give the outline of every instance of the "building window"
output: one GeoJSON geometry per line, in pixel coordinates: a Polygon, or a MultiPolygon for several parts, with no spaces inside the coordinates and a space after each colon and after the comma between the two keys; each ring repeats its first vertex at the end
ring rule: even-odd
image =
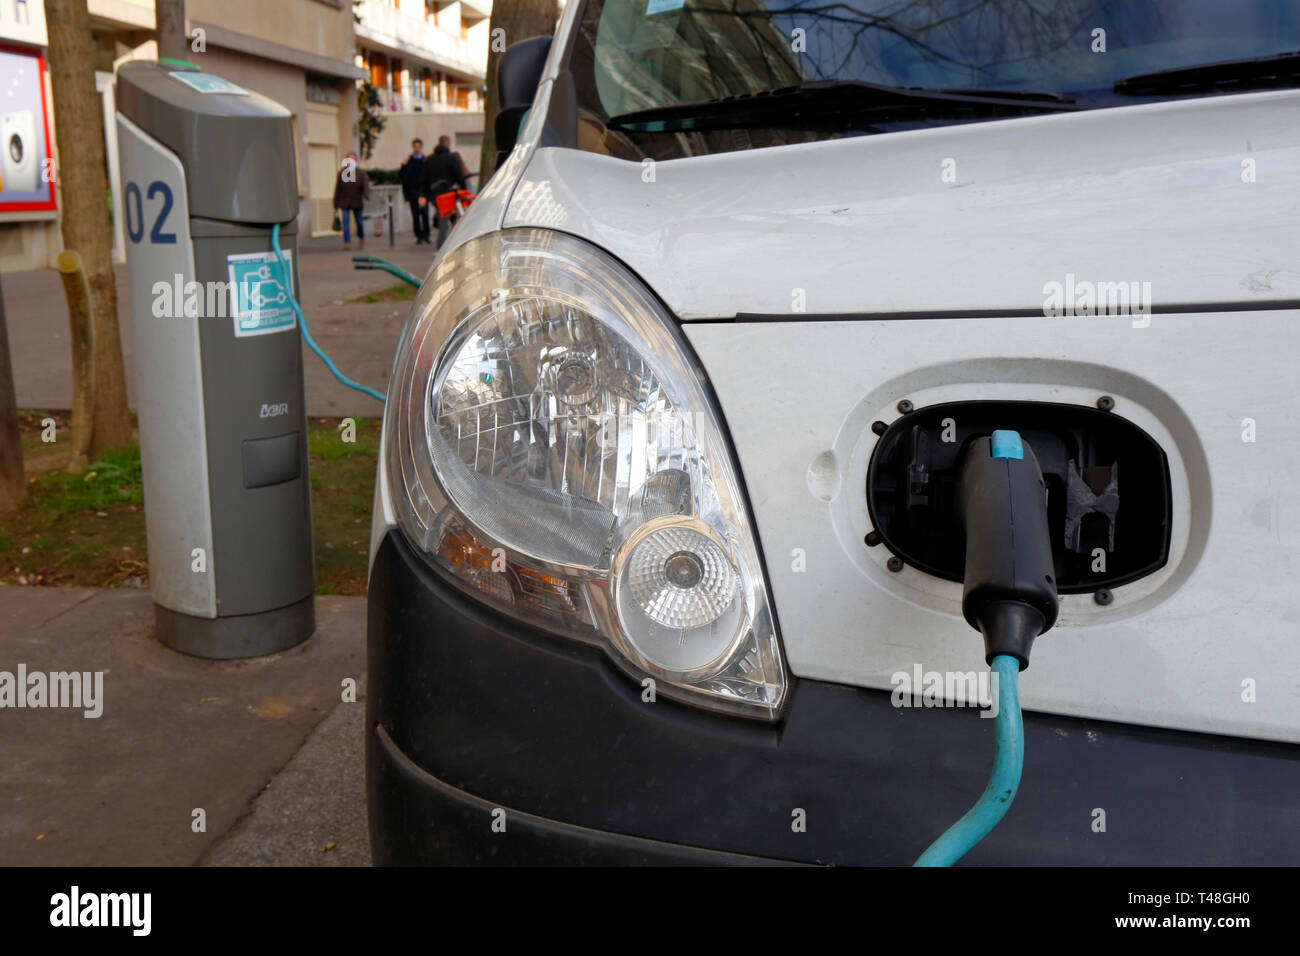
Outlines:
{"type": "Polygon", "coordinates": [[[383,89],[387,87],[388,77],[388,61],[386,56],[381,53],[375,53],[371,55],[370,67],[371,73],[371,82],[376,88],[383,89]]]}
{"type": "Polygon", "coordinates": [[[306,77],[306,98],[308,102],[318,103],[337,106],[343,101],[337,78],[316,75],[308,73],[306,77]]]}

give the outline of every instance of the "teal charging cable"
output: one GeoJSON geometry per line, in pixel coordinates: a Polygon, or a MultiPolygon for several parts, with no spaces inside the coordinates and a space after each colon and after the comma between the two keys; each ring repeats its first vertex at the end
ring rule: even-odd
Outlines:
{"type": "Polygon", "coordinates": [[[1018,693],[1019,660],[1011,655],[1001,654],[992,658],[990,669],[997,677],[998,712],[995,718],[995,753],[992,774],[984,792],[974,806],[927,848],[914,865],[918,867],[936,867],[951,866],[985,837],[1005,815],[1016,794],[1022,774],[1024,745],[1022,717],[1018,693]]]}
{"type": "MultiPolygon", "coordinates": [[[[291,306],[296,314],[303,339],[310,349],[319,357],[334,376],[341,384],[374,398],[382,403],[386,402],[386,397],[377,391],[347,378],[329,357],[318,345],[310,335],[303,312],[292,290],[292,280],[288,277],[285,285],[291,306]]],[[[291,275],[288,263],[281,249],[279,241],[280,224],[276,223],[272,226],[271,243],[277,259],[286,277],[291,275]]]]}

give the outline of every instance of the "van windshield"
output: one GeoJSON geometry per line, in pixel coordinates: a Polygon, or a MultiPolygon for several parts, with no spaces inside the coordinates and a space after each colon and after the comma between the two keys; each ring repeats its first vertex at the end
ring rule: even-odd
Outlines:
{"type": "Polygon", "coordinates": [[[571,62],[581,115],[605,141],[600,151],[669,156],[1034,113],[1051,109],[1112,107],[1144,100],[1300,85],[1300,1],[1279,0],[585,0],[571,62]]]}

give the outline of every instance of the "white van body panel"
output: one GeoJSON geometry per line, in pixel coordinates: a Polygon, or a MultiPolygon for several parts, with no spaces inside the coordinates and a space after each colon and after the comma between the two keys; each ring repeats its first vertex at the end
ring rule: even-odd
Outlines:
{"type": "Polygon", "coordinates": [[[1054,281],[1149,282],[1155,307],[1219,303],[1300,302],[1300,90],[1285,90],[967,124],[663,161],[649,166],[574,149],[538,148],[514,191],[504,226],[547,226],[577,235],[608,250],[644,278],[678,318],[686,320],[752,313],[771,315],[1042,309],[1045,284],[1054,281]]]}
{"type": "Polygon", "coordinates": [[[895,420],[902,398],[921,406],[976,398],[1093,404],[1103,394],[1115,398],[1115,412],[1147,430],[1170,457],[1174,510],[1170,561],[1160,572],[1115,590],[1113,605],[1098,607],[1090,594],[1062,596],[1059,624],[1036,641],[1031,666],[1021,676],[1021,698],[1026,709],[1131,723],[1300,742],[1300,586],[1300,444],[1294,437],[1300,406],[1295,370],[1300,334],[1295,311],[1156,315],[1149,328],[1133,329],[1125,319],[1093,317],[687,324],[686,331],[715,387],[738,454],[756,520],[789,667],[797,676],[888,689],[896,672],[983,670],[983,641],[961,618],[961,587],[907,567],[897,574],[886,570],[887,549],[863,544],[870,525],[865,496],[867,465],[877,440],[870,423],[895,420]],[[1242,441],[1245,418],[1255,421],[1257,442],[1242,441]]]}

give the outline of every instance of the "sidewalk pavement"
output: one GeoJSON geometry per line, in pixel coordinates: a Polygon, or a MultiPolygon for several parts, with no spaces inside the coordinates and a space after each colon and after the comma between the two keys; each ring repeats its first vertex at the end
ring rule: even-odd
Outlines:
{"type": "MultiPolygon", "coordinates": [[[[312,336],[346,376],[382,392],[386,391],[396,346],[409,309],[408,302],[347,303],[343,301],[391,287],[401,281],[384,271],[356,271],[351,256],[364,253],[387,259],[423,280],[433,258],[432,246],[415,246],[410,235],[399,234],[393,247],[388,245],[388,237],[368,240],[366,248],[344,252],[339,238],[307,239],[299,247],[301,302],[312,336]]],[[[61,281],[55,269],[4,274],[3,289],[18,407],[69,410],[72,396],[71,358],[68,314],[61,281]]],[[[306,406],[308,416],[350,416],[377,417],[382,409],[377,401],[338,383],[314,354],[304,347],[306,406]]],[[[132,334],[127,269],[124,264],[115,269],[130,404],[135,405],[135,373],[132,358],[132,334]]]]}
{"type": "Polygon", "coordinates": [[[87,719],[82,709],[0,709],[0,865],[367,865],[370,857],[365,819],[362,748],[365,599],[329,596],[316,598],[317,632],[306,643],[277,655],[241,661],[216,662],[187,657],[153,640],[153,609],[148,591],[0,587],[0,671],[15,674],[23,663],[28,674],[60,671],[103,672],[102,716],[87,719]],[[358,682],[357,703],[342,702],[342,683],[349,676],[358,682]],[[195,809],[205,811],[206,831],[194,832],[195,809]]]}

